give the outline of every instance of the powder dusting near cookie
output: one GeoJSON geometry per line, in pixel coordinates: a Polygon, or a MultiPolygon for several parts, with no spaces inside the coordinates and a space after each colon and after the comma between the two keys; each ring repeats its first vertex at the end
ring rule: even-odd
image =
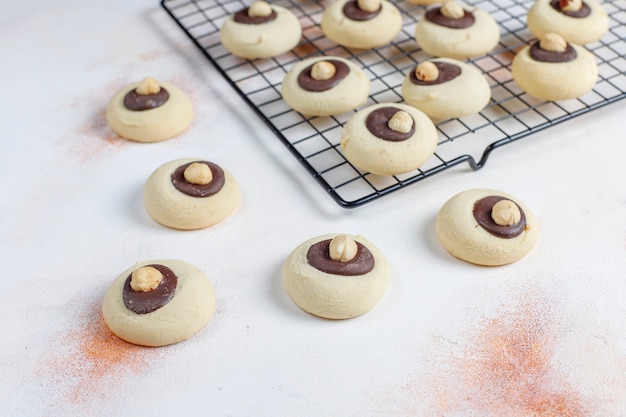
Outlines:
{"type": "Polygon", "coordinates": [[[79,325],[63,334],[59,334],[57,339],[50,342],[50,355],[44,358],[38,369],[40,381],[46,392],[53,393],[54,397],[47,407],[48,415],[58,415],[66,410],[83,411],[88,415],[93,415],[92,411],[120,396],[124,397],[125,385],[147,373],[158,363],[164,352],[157,348],[147,348],[128,343],[118,338],[111,332],[102,318],[99,304],[76,318],[79,325]]]}

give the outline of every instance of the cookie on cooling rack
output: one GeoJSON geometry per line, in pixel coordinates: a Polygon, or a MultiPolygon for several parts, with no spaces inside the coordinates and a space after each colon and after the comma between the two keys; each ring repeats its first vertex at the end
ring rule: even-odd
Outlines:
{"type": "Polygon", "coordinates": [[[395,5],[386,0],[336,0],[325,9],[321,21],[321,28],[325,36],[336,43],[346,47],[358,49],[369,49],[388,44],[397,36],[402,27],[402,17],[395,5]]]}
{"type": "Polygon", "coordinates": [[[536,245],[539,239],[539,228],[535,217],[528,207],[515,197],[497,190],[487,189],[471,189],[457,194],[448,200],[441,208],[436,219],[436,229],[440,242],[451,255],[467,262],[479,265],[494,266],[512,263],[527,255],[536,245]]]}
{"type": "Polygon", "coordinates": [[[575,44],[582,45],[599,40],[608,30],[609,24],[608,15],[602,6],[594,0],[536,0],[529,10],[527,17],[527,25],[532,34],[538,38],[542,38],[548,33],[557,33],[567,41],[575,44]]]}
{"type": "Polygon", "coordinates": [[[298,20],[294,14],[286,8],[276,5],[271,5],[264,1],[256,1],[248,7],[240,10],[224,22],[220,29],[220,40],[223,46],[234,55],[249,59],[274,57],[290,50],[297,46],[301,39],[302,29],[298,20]]]}
{"type": "Polygon", "coordinates": [[[363,237],[344,234],[329,234],[310,239],[296,247],[286,260],[282,270],[283,285],[290,298],[303,310],[317,316],[330,319],[347,319],[361,315],[369,311],[379,303],[388,288],[391,274],[389,265],[382,251],[363,237]]]}
{"type": "Polygon", "coordinates": [[[555,101],[577,98],[592,90],[598,80],[598,68],[593,55],[583,47],[566,42],[560,35],[549,33],[542,39],[524,47],[515,56],[511,67],[513,79],[524,91],[533,96],[541,99],[555,101]]]}
{"type": "Polygon", "coordinates": [[[380,175],[394,175],[408,172],[418,168],[434,153],[437,143],[437,131],[431,119],[422,112],[413,107],[404,104],[392,103],[381,103],[363,109],[354,114],[342,129],[340,145],[346,159],[358,168],[364,171],[380,175]]]}
{"type": "Polygon", "coordinates": [[[416,24],[415,35],[416,41],[423,50],[434,56],[462,59],[484,55],[496,47],[500,38],[500,31],[497,23],[487,12],[477,8],[470,8],[464,7],[454,1],[447,1],[443,5],[428,10],[420,21],[416,24]]]}
{"type": "Polygon", "coordinates": [[[281,88],[281,94],[286,103],[295,110],[307,116],[327,116],[340,114],[354,109],[367,101],[370,91],[370,81],[366,74],[357,66],[344,58],[323,56],[306,59],[295,64],[284,77],[281,88]]]}
{"type": "Polygon", "coordinates": [[[431,60],[421,62],[404,79],[401,90],[404,101],[422,111],[430,117],[439,120],[461,117],[478,113],[490,102],[491,92],[488,82],[479,70],[472,66],[457,60],[446,58],[436,58],[431,60]]]}
{"type": "Polygon", "coordinates": [[[106,109],[106,121],[114,132],[124,138],[140,142],[157,142],[171,138],[185,131],[189,126],[193,118],[193,106],[186,94],[176,86],[147,77],[139,83],[135,83],[125,86],[112,97],[106,109]]]}

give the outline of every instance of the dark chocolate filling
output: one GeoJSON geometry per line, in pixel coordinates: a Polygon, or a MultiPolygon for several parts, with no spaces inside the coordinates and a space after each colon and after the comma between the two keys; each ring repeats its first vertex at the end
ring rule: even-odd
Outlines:
{"type": "Polygon", "coordinates": [[[171,178],[173,186],[181,192],[192,197],[196,197],[200,198],[205,197],[209,197],[219,192],[225,184],[225,175],[223,170],[218,165],[205,161],[193,161],[180,166],[172,173],[171,178]],[[203,163],[207,165],[210,169],[213,177],[212,181],[205,185],[194,184],[187,181],[184,176],[184,170],[194,162],[203,163]]]}
{"type": "Polygon", "coordinates": [[[163,275],[163,279],[157,288],[153,290],[144,292],[133,290],[130,284],[132,277],[132,272],[125,281],[123,288],[123,302],[127,309],[137,314],[147,314],[157,310],[169,303],[174,295],[177,285],[177,277],[171,269],[163,265],[156,264],[146,265],[156,269],[163,275]]]}
{"type": "Polygon", "coordinates": [[[363,275],[371,271],[374,267],[375,262],[372,253],[365,246],[356,241],[357,247],[357,253],[353,260],[343,262],[338,260],[334,260],[330,257],[329,248],[331,239],[327,239],[314,244],[307,250],[307,261],[313,267],[323,272],[335,275],[350,276],[354,276],[363,275]]]}
{"type": "Polygon", "coordinates": [[[430,81],[420,80],[416,75],[415,71],[417,67],[414,68],[409,77],[410,81],[414,84],[419,85],[432,85],[441,84],[451,80],[455,78],[460,75],[462,71],[460,67],[456,65],[444,62],[432,61],[432,62],[437,68],[439,72],[438,78],[434,80],[430,81]]]}
{"type": "Polygon", "coordinates": [[[298,85],[305,90],[315,92],[320,92],[328,90],[340,83],[350,72],[349,68],[346,63],[338,60],[334,60],[330,59],[325,61],[334,65],[336,72],[332,77],[326,80],[316,80],[311,76],[312,68],[315,63],[302,70],[298,76],[298,85]]]}
{"type": "Polygon", "coordinates": [[[438,25],[454,29],[461,29],[470,27],[474,24],[475,20],[473,13],[466,10],[464,10],[464,16],[460,18],[456,19],[447,17],[441,13],[441,6],[427,11],[424,17],[431,22],[438,25]]]}
{"type": "Polygon", "coordinates": [[[390,107],[381,107],[371,112],[366,119],[366,126],[370,133],[379,138],[388,141],[396,142],[405,140],[411,137],[415,131],[415,120],[413,120],[413,124],[410,131],[406,133],[395,131],[389,128],[388,123],[391,118],[401,109],[389,106],[390,107]]]}
{"type": "Polygon", "coordinates": [[[577,53],[575,49],[569,44],[567,44],[566,50],[562,52],[558,52],[550,51],[545,50],[540,47],[540,43],[541,42],[537,41],[532,44],[529,51],[530,57],[536,61],[550,63],[561,63],[573,61],[577,58],[577,53]]]}
{"type": "Polygon", "coordinates": [[[501,196],[487,196],[475,202],[473,209],[473,215],[478,224],[491,234],[497,237],[508,239],[519,236],[526,228],[526,219],[525,214],[522,208],[514,202],[520,211],[521,215],[520,221],[514,225],[506,226],[499,225],[492,219],[492,208],[499,200],[509,200],[501,196]]]}
{"type": "Polygon", "coordinates": [[[256,25],[267,23],[276,19],[277,15],[276,11],[273,8],[270,15],[266,16],[249,16],[249,8],[245,8],[237,12],[236,12],[233,18],[238,23],[256,25]]]}
{"type": "Polygon", "coordinates": [[[132,111],[142,111],[156,108],[164,104],[169,98],[169,93],[165,88],[161,87],[160,91],[155,94],[151,94],[143,95],[136,92],[136,88],[130,91],[124,97],[123,103],[126,108],[132,111]]]}
{"type": "Polygon", "coordinates": [[[569,11],[561,9],[559,0],[553,0],[549,3],[554,9],[563,14],[569,17],[576,18],[585,18],[591,14],[591,10],[589,6],[583,1],[580,9],[575,11],[569,11]]]}
{"type": "Polygon", "coordinates": [[[357,0],[351,0],[346,3],[343,8],[343,12],[346,17],[352,20],[357,21],[366,21],[372,19],[378,15],[382,8],[382,4],[377,11],[371,12],[363,10],[359,7],[357,0]]]}

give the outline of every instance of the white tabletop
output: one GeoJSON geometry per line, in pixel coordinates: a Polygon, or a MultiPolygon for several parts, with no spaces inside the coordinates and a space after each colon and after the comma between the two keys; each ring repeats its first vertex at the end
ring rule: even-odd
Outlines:
{"type": "Polygon", "coordinates": [[[160,416],[183,415],[238,416],[624,416],[626,412],[626,271],[625,102],[615,103],[496,150],[484,169],[474,172],[462,165],[351,211],[336,205],[154,1],[63,2],[33,1],[7,5],[0,24],[0,118],[4,135],[0,163],[0,240],[3,263],[0,323],[0,416],[160,416]],[[101,319],[100,306],[105,291],[115,277],[141,259],[182,259],[204,270],[216,289],[217,312],[208,325],[188,341],[162,348],[133,347],[111,336],[101,319]],[[362,234],[384,251],[392,268],[392,285],[377,308],[353,320],[331,321],[310,316],[293,304],[282,287],[280,269],[291,249],[313,236],[338,232],[362,234]],[[451,257],[438,242],[433,223],[440,206],[455,193],[474,187],[495,188],[517,196],[535,211],[541,228],[541,242],[526,258],[507,266],[487,268],[468,264],[451,257]],[[220,163],[236,176],[242,188],[242,206],[224,222],[205,230],[180,232],[157,225],[145,212],[140,195],[146,178],[160,164],[179,157],[197,157],[220,163]],[[177,85],[188,93],[197,111],[191,128],[177,138],[156,144],[139,144],[116,137],[104,120],[105,105],[118,88],[148,75],[177,85]]]}

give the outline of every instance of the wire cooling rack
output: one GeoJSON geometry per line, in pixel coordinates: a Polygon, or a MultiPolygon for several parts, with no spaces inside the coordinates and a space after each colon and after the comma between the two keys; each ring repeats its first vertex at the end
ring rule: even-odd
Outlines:
{"type": "Polygon", "coordinates": [[[475,6],[488,12],[496,19],[501,29],[500,45],[487,55],[468,60],[484,73],[491,87],[492,98],[490,104],[477,115],[444,121],[437,124],[439,138],[435,154],[419,169],[402,175],[383,177],[358,170],[346,160],[339,146],[341,128],[353,113],[330,117],[306,117],[292,110],[281,98],[280,90],[282,79],[293,64],[308,57],[320,55],[339,56],[349,59],[362,67],[370,78],[372,87],[367,105],[384,102],[402,102],[400,87],[405,76],[418,63],[431,57],[414,42],[415,24],[423,17],[426,7],[413,5],[404,1],[394,2],[403,15],[403,31],[388,45],[366,51],[352,50],[336,45],[324,36],[319,26],[324,6],[333,0],[276,0],[271,3],[289,8],[299,19],[303,29],[302,41],[294,50],[271,59],[247,60],[232,56],[219,42],[219,28],[230,15],[250,4],[251,0],[162,0],[161,4],[245,101],[262,119],[306,169],[339,205],[348,208],[357,207],[465,162],[474,170],[482,168],[493,150],[536,132],[626,97],[626,0],[606,0],[602,3],[610,18],[610,30],[600,41],[586,46],[595,55],[599,68],[599,79],[593,91],[578,99],[558,102],[541,101],[524,93],[512,80],[510,65],[516,49],[534,39],[525,25],[526,14],[534,0],[466,0],[466,4],[475,6]]]}

